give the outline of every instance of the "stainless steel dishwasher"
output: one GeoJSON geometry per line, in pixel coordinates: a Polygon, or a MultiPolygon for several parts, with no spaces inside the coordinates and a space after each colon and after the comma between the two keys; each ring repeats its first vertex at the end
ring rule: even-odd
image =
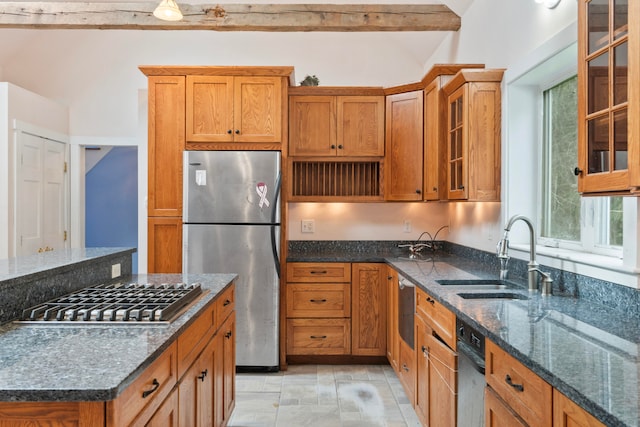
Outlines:
{"type": "Polygon", "coordinates": [[[458,374],[457,427],[484,427],[484,392],[485,384],[484,336],[466,322],[456,319],[457,330],[458,374]]]}

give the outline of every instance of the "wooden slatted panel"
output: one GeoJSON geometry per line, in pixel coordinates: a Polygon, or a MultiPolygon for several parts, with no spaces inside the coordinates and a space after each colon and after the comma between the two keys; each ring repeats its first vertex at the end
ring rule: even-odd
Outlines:
{"type": "Polygon", "coordinates": [[[305,161],[304,161],[293,161],[292,197],[299,197],[377,197],[381,196],[380,191],[380,183],[381,175],[380,162],[376,161],[358,162],[305,161]]]}

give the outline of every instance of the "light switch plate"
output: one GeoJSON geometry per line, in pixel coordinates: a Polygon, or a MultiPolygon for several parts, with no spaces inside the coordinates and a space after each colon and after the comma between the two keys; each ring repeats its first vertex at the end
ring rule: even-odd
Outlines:
{"type": "Polygon", "coordinates": [[[304,233],[314,233],[315,229],[315,224],[313,219],[306,219],[301,221],[301,232],[304,233]]]}

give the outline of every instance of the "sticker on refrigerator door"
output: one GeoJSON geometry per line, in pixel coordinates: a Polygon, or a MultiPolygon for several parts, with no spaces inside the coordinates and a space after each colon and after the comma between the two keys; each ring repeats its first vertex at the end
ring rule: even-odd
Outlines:
{"type": "Polygon", "coordinates": [[[196,185],[202,186],[206,186],[207,176],[206,170],[196,170],[195,173],[195,179],[196,185]]]}
{"type": "Polygon", "coordinates": [[[269,207],[270,203],[267,199],[267,193],[268,189],[267,185],[263,182],[258,182],[256,185],[256,191],[259,196],[260,196],[259,207],[261,208],[264,206],[269,207]]]}

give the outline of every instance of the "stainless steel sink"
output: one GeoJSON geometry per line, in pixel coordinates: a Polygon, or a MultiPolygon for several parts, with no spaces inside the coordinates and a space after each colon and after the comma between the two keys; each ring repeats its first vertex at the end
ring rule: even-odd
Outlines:
{"type": "Polygon", "coordinates": [[[480,292],[476,293],[466,292],[456,294],[464,299],[498,299],[525,300],[529,299],[527,296],[516,292],[480,292]]]}
{"type": "Polygon", "coordinates": [[[518,288],[518,286],[508,281],[495,279],[471,279],[469,280],[437,280],[437,283],[443,286],[447,286],[459,288],[464,288],[478,290],[497,290],[518,288]]]}

